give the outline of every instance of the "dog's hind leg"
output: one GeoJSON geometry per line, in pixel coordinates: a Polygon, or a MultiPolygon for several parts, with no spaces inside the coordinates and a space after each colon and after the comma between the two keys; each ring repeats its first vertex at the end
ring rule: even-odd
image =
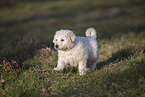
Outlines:
{"type": "Polygon", "coordinates": [[[91,62],[90,68],[91,70],[95,70],[97,64],[99,60],[99,56],[97,59],[97,62],[95,59],[92,61],[91,62]]]}
{"type": "Polygon", "coordinates": [[[97,62],[93,63],[92,63],[90,67],[91,70],[95,70],[97,63],[97,62]]]}

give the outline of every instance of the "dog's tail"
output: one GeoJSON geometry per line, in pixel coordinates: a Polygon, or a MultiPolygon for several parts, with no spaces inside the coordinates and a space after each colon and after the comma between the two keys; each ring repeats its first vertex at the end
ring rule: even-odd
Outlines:
{"type": "Polygon", "coordinates": [[[87,37],[89,36],[93,37],[97,37],[96,32],[97,31],[93,28],[88,28],[85,33],[87,37]]]}

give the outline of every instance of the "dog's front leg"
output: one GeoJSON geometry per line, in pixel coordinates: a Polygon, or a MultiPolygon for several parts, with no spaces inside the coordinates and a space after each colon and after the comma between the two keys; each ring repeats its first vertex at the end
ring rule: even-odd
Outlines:
{"type": "Polygon", "coordinates": [[[79,63],[79,74],[81,75],[85,75],[87,68],[87,61],[82,61],[80,62],[79,63]]]}
{"type": "Polygon", "coordinates": [[[56,68],[53,69],[57,71],[62,71],[65,67],[65,62],[62,60],[58,59],[58,63],[56,68]]]}

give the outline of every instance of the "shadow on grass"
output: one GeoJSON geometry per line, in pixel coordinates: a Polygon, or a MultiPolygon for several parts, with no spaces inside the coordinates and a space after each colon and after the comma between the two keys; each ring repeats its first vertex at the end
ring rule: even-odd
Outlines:
{"type": "Polygon", "coordinates": [[[7,61],[11,63],[11,61],[15,61],[16,62],[18,66],[15,65],[13,66],[15,69],[20,68],[29,69],[30,66],[29,65],[27,66],[23,66],[23,64],[22,64],[24,61],[29,59],[29,60],[33,58],[36,54],[39,49],[48,47],[49,45],[49,48],[51,44],[50,43],[46,43],[42,42],[39,40],[33,37],[22,37],[24,38],[20,38],[14,41],[9,45],[11,45],[10,47],[12,48],[7,48],[6,51],[5,49],[1,55],[1,57],[7,59],[7,61]]]}
{"type": "Polygon", "coordinates": [[[100,69],[107,65],[109,65],[111,63],[117,63],[123,60],[128,59],[128,57],[129,57],[135,54],[134,50],[133,52],[134,49],[130,47],[131,48],[128,48],[124,49],[112,54],[112,57],[108,59],[98,63],[97,65],[97,69],[100,69]]]}

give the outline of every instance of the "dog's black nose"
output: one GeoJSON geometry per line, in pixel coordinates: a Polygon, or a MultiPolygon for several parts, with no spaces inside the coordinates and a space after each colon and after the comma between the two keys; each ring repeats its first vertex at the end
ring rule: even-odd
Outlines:
{"type": "Polygon", "coordinates": [[[56,48],[58,48],[58,45],[55,45],[56,48]]]}

